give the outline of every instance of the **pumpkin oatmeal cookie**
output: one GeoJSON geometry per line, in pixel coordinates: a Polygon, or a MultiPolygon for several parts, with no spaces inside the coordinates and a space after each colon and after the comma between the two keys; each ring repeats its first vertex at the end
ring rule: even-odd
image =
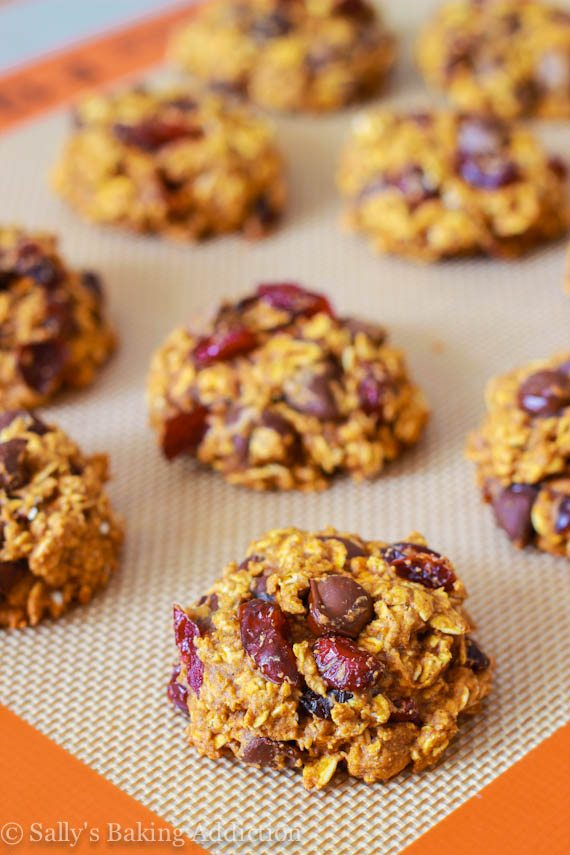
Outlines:
{"type": "Polygon", "coordinates": [[[137,87],[114,94],[92,95],[79,104],[75,112],[75,126],[54,173],[54,188],[85,218],[93,222],[129,228],[137,232],[154,233],[182,240],[196,240],[219,234],[242,231],[249,238],[262,237],[275,227],[284,208],[285,190],[282,159],[276,147],[272,129],[246,109],[219,96],[176,89],[158,91],[137,87]]]}
{"type": "Polygon", "coordinates": [[[87,386],[92,383],[101,366],[105,363],[115,347],[115,337],[105,317],[103,289],[98,275],[89,271],[80,272],[69,269],[58,252],[57,239],[52,234],[30,232],[14,227],[0,227],[0,410],[15,408],[32,408],[44,403],[62,388],[87,386]]]}
{"type": "Polygon", "coordinates": [[[292,528],[272,531],[252,543],[242,563],[230,562],[223,575],[195,605],[187,609],[174,606],[174,628],[179,657],[167,691],[172,703],[190,718],[186,736],[199,753],[213,759],[233,754],[244,763],[301,769],[306,789],[324,788],[340,765],[368,783],[385,781],[409,766],[416,773],[438,762],[458,730],[462,715],[476,713],[491,687],[491,662],[471,636],[473,626],[462,605],[467,593],[448,559],[427,547],[421,535],[411,534],[406,542],[388,544],[330,530],[314,534],[292,528]]]}
{"type": "Polygon", "coordinates": [[[151,425],[168,460],[187,452],[221,472],[229,482],[256,489],[313,490],[326,488],[336,472],[347,472],[357,479],[375,476],[406,448],[418,441],[429,414],[421,391],[410,381],[402,353],[387,343],[384,328],[351,318],[337,318],[326,297],[286,283],[259,286],[255,293],[235,303],[223,303],[207,328],[198,331],[180,327],[171,334],[152,360],[148,388],[151,425]]]}
{"type": "Polygon", "coordinates": [[[174,37],[170,53],[175,62],[211,86],[245,96],[262,107],[274,110],[297,112],[305,111],[318,112],[333,111],[372,95],[380,88],[395,59],[395,39],[385,28],[379,12],[366,0],[287,0],[216,0],[203,6],[174,37]]]}
{"type": "Polygon", "coordinates": [[[0,413],[0,627],[19,627],[36,624],[45,617],[58,618],[75,602],[87,603],[96,591],[104,587],[117,567],[123,527],[113,513],[103,487],[108,478],[108,462],[105,455],[85,456],[74,442],[60,429],[24,410],[0,413]]]}
{"type": "Polygon", "coordinates": [[[490,112],[508,119],[523,116],[536,116],[545,118],[570,117],[570,12],[557,6],[531,0],[461,0],[444,4],[423,31],[418,44],[418,62],[427,82],[445,92],[458,107],[477,112],[490,112]]]}
{"type": "Polygon", "coordinates": [[[518,257],[537,245],[560,236],[566,231],[568,220],[564,165],[559,159],[547,157],[540,143],[530,131],[495,119],[444,111],[398,113],[379,108],[357,118],[339,169],[338,184],[347,204],[346,226],[368,237],[375,250],[429,262],[451,257],[483,253],[504,258],[518,257]]]}
{"type": "Polygon", "coordinates": [[[484,501],[491,503],[497,523],[517,547],[532,544],[545,551],[570,557],[570,352],[545,360],[536,361],[491,380],[486,391],[487,413],[480,428],[469,436],[466,456],[475,463],[477,482],[482,491],[484,501]]]}

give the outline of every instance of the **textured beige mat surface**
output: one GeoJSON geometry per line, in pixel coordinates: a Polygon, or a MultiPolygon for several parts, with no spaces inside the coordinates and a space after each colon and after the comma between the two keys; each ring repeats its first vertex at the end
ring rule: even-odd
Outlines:
{"type": "MultiPolygon", "coordinates": [[[[287,851],[309,855],[394,854],[488,782],[568,719],[570,566],[566,560],[514,550],[494,527],[488,509],[481,506],[462,452],[465,434],[481,417],[483,386],[490,375],[521,362],[569,347],[570,298],[561,291],[565,246],[557,245],[516,264],[476,260],[423,268],[398,260],[373,257],[362,240],[338,232],[339,207],[332,180],[338,151],[352,114],[319,120],[278,120],[282,146],[290,164],[291,204],[288,220],[276,236],[256,246],[231,238],[195,247],[176,246],[83,225],[50,194],[45,177],[66,131],[66,116],[58,113],[0,138],[0,219],[59,231],[65,253],[76,265],[100,269],[107,279],[112,313],[121,337],[121,350],[94,388],[59,401],[49,412],[88,450],[109,451],[114,477],[111,495],[127,522],[127,543],[122,571],[94,603],[53,624],[0,636],[0,697],[11,709],[152,809],[190,833],[200,830],[215,838],[203,844],[214,853],[287,851]],[[292,524],[313,529],[329,524],[370,537],[398,540],[415,528],[454,560],[470,591],[469,609],[479,624],[479,639],[499,659],[496,688],[481,717],[467,724],[441,767],[419,777],[403,776],[383,787],[347,782],[317,794],[306,795],[298,776],[197,758],[183,741],[184,722],[166,704],[164,689],[174,655],[169,615],[173,600],[188,602],[213,580],[227,561],[241,558],[250,539],[268,528],[292,524]],[[205,304],[244,292],[261,280],[290,279],[328,292],[341,312],[374,318],[390,327],[393,340],[407,350],[413,373],[426,389],[434,414],[424,442],[373,483],[359,486],[341,480],[322,495],[249,495],[187,461],[168,465],[158,454],[146,423],[143,389],[150,353],[171,328],[205,304]],[[231,830],[268,829],[296,830],[301,843],[241,843],[214,839],[231,830]]],[[[398,74],[391,101],[415,104],[424,97],[418,79],[405,69],[398,74]]],[[[570,125],[540,128],[555,151],[570,152],[570,125]]],[[[421,16],[430,3],[404,3],[390,16],[395,23],[421,16]]]]}

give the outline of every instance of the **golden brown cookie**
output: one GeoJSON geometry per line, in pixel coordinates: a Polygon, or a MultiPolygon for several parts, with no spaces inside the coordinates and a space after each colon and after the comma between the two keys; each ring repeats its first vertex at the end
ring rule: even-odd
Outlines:
{"type": "Polygon", "coordinates": [[[412,534],[406,542],[387,544],[328,529],[316,534],[291,528],[271,531],[251,544],[245,560],[228,564],[223,575],[196,604],[188,608],[174,606],[174,631],[180,657],[167,691],[172,703],[190,718],[186,737],[199,753],[213,759],[232,754],[245,763],[301,769],[306,788],[324,788],[339,766],[368,783],[387,780],[409,766],[416,773],[438,762],[458,730],[462,715],[476,713],[491,687],[491,662],[471,636],[473,626],[462,605],[467,593],[450,560],[428,548],[420,535],[412,534]]]}
{"type": "Polygon", "coordinates": [[[36,407],[50,399],[59,389],[88,386],[115,348],[115,337],[106,318],[102,285],[98,275],[90,271],[79,272],[68,268],[59,254],[56,237],[47,233],[28,232],[18,228],[0,228],[0,409],[36,407]]]}
{"type": "Polygon", "coordinates": [[[73,603],[87,603],[97,591],[105,586],[118,565],[118,556],[123,537],[122,526],[113,513],[103,485],[108,479],[108,462],[105,455],[86,456],[61,429],[43,421],[32,413],[13,411],[0,413],[0,627],[19,627],[36,624],[45,617],[59,618],[73,603]]]}
{"type": "Polygon", "coordinates": [[[476,478],[485,500],[491,503],[497,523],[517,547],[532,544],[545,551],[570,557],[570,353],[563,353],[552,358],[533,362],[491,380],[486,391],[487,413],[480,428],[469,436],[466,456],[476,464],[476,478]]]}
{"type": "Polygon", "coordinates": [[[178,88],[158,91],[138,87],[108,95],[92,95],[80,103],[75,112],[75,126],[61,156],[54,174],[54,188],[87,220],[183,240],[196,240],[219,234],[241,231],[246,237],[257,238],[269,233],[276,225],[284,208],[285,190],[282,159],[276,147],[272,129],[246,109],[219,96],[178,88]]]}
{"type": "Polygon", "coordinates": [[[422,261],[435,261],[447,258],[482,253],[503,258],[518,257],[539,244],[561,236],[567,228],[568,220],[564,165],[557,159],[548,157],[536,137],[528,130],[492,119],[446,111],[399,113],[379,108],[357,118],[340,166],[337,182],[346,201],[346,226],[368,237],[374,249],[422,261]]]}
{"type": "Polygon", "coordinates": [[[482,3],[471,0],[455,0],[442,5],[423,31],[418,44],[418,62],[427,82],[444,91],[456,105],[463,109],[478,112],[491,112],[508,119],[520,116],[570,117],[570,12],[557,6],[532,0],[486,0],[482,3]]]}
{"type": "Polygon", "coordinates": [[[379,13],[367,0],[324,0],[316,3],[304,0],[216,0],[203,6],[174,37],[170,52],[174,61],[213,88],[237,93],[266,108],[284,111],[332,111],[369,96],[379,89],[395,59],[395,39],[385,28],[379,13]]]}
{"type": "Polygon", "coordinates": [[[428,413],[423,394],[410,380],[402,353],[387,343],[384,328],[352,318],[337,318],[327,298],[291,283],[260,285],[255,293],[235,303],[223,303],[208,326],[200,331],[181,328],[174,331],[153,357],[148,384],[148,398],[152,425],[168,460],[187,452],[221,472],[229,482],[256,489],[324,489],[336,473],[346,472],[358,479],[375,476],[407,447],[419,441],[428,413]]]}

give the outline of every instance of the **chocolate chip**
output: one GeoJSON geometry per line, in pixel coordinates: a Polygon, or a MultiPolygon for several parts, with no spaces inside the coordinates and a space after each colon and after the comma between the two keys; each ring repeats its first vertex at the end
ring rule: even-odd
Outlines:
{"type": "Polygon", "coordinates": [[[465,116],[460,122],[458,129],[458,149],[462,154],[471,156],[488,155],[494,154],[503,147],[507,140],[507,136],[505,126],[496,120],[489,118],[470,116],[465,116]]]}
{"type": "Polygon", "coordinates": [[[359,557],[368,557],[370,553],[365,548],[351,540],[335,535],[322,535],[317,538],[323,541],[334,540],[342,543],[345,547],[347,555],[345,560],[350,561],[354,558],[359,557]]]}
{"type": "Polygon", "coordinates": [[[518,392],[518,403],[521,409],[531,415],[542,417],[556,416],[565,407],[570,406],[570,377],[559,370],[543,370],[530,375],[520,386],[518,392]]]}
{"type": "Polygon", "coordinates": [[[560,499],[556,512],[555,530],[556,534],[567,534],[570,530],[570,497],[567,496],[560,499]]]}
{"type": "Polygon", "coordinates": [[[353,694],[350,692],[337,689],[332,689],[329,693],[330,696],[331,694],[338,703],[345,703],[349,701],[349,700],[353,698],[353,694]]]}
{"type": "Polygon", "coordinates": [[[39,435],[43,435],[51,430],[43,421],[32,412],[24,410],[12,410],[0,413],[0,431],[7,427],[18,417],[22,417],[27,421],[26,430],[39,435]]]}
{"type": "Polygon", "coordinates": [[[56,339],[20,346],[17,359],[18,368],[26,385],[41,394],[48,394],[55,389],[61,377],[66,362],[67,354],[65,346],[56,339]]]}
{"type": "Polygon", "coordinates": [[[316,693],[307,687],[300,696],[299,702],[306,711],[322,719],[330,719],[330,714],[332,706],[330,700],[326,697],[316,693]]]}
{"type": "Polygon", "coordinates": [[[259,737],[253,736],[242,749],[241,758],[244,762],[264,766],[264,765],[275,766],[283,762],[288,766],[293,767],[299,765],[300,753],[299,749],[293,744],[285,742],[273,740],[265,737],[259,737]]]}
{"type": "Polygon", "coordinates": [[[269,574],[270,576],[272,571],[268,570],[261,575],[254,578],[251,585],[250,589],[256,598],[269,602],[273,602],[275,598],[267,592],[267,581],[269,574]]]}
{"type": "Polygon", "coordinates": [[[504,489],[493,499],[492,504],[497,523],[507,534],[511,541],[520,546],[525,546],[532,540],[533,532],[531,517],[532,508],[538,492],[538,488],[532,485],[522,484],[512,484],[504,489]]]}
{"type": "Polygon", "coordinates": [[[315,635],[322,635],[332,633],[356,638],[373,616],[373,601],[364,588],[349,576],[334,574],[318,580],[311,579],[310,585],[308,625],[315,635]]]}
{"type": "Polygon", "coordinates": [[[353,337],[360,333],[365,335],[377,346],[383,344],[387,337],[387,332],[382,326],[355,318],[350,317],[342,319],[342,323],[350,332],[353,337]]]}
{"type": "Polygon", "coordinates": [[[25,452],[27,445],[27,441],[22,438],[14,438],[0,444],[0,486],[7,490],[13,490],[18,489],[27,483],[29,475],[25,463],[25,452]]]}
{"type": "Polygon", "coordinates": [[[471,185],[481,190],[495,190],[517,181],[520,177],[520,172],[517,164],[501,153],[483,156],[461,155],[458,161],[458,171],[462,178],[471,185]]]}
{"type": "Polygon", "coordinates": [[[26,559],[15,561],[0,561],[0,596],[7,596],[14,585],[23,579],[28,571],[28,564],[26,559]]]}
{"type": "Polygon", "coordinates": [[[490,666],[490,661],[486,654],[481,649],[475,641],[471,637],[466,637],[466,665],[476,673],[486,670],[490,666]]]}
{"type": "Polygon", "coordinates": [[[340,418],[340,414],[331,384],[336,375],[336,370],[328,365],[302,368],[291,380],[285,382],[285,400],[293,409],[304,414],[313,416],[322,421],[336,421],[340,418]]]}
{"type": "Polygon", "coordinates": [[[391,712],[389,722],[392,723],[402,723],[409,722],[421,727],[422,721],[419,709],[416,702],[413,698],[401,698],[392,700],[395,709],[391,712]]]}
{"type": "Polygon", "coordinates": [[[103,303],[104,294],[100,276],[96,273],[92,271],[83,271],[81,274],[81,281],[84,287],[92,294],[98,304],[103,303]]]}

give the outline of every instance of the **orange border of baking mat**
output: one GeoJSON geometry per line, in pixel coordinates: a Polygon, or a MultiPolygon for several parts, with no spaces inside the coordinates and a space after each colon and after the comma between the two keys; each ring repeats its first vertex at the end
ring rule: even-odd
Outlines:
{"type": "Polygon", "coordinates": [[[26,852],[63,851],[97,854],[124,851],[162,853],[184,852],[188,855],[207,855],[206,851],[151,811],[4,707],[0,706],[0,752],[2,775],[2,802],[0,820],[0,851],[26,852]],[[71,848],[64,835],[69,837],[68,826],[83,830],[76,846],[71,848]],[[47,828],[54,828],[60,844],[48,842],[47,828]],[[133,834],[143,841],[143,830],[149,842],[127,843],[127,835],[133,834]],[[116,840],[119,833],[126,836],[124,844],[116,840]],[[93,840],[97,831],[100,840],[93,840]],[[31,826],[41,823],[41,829],[31,826]],[[114,823],[110,833],[108,823],[114,823]]]}
{"type": "Polygon", "coordinates": [[[163,59],[168,35],[175,25],[188,18],[196,7],[196,2],[153,16],[146,16],[143,20],[50,54],[43,58],[0,76],[0,132],[39,115],[72,100],[87,89],[103,86],[122,77],[145,69],[163,59]]]}
{"type": "Polygon", "coordinates": [[[456,810],[402,851],[401,855],[450,855],[455,852],[464,855],[567,855],[570,851],[570,792],[569,781],[570,759],[570,723],[561,727],[456,810]]]}
{"type": "MultiPolygon", "coordinates": [[[[570,763],[570,724],[563,726],[469,800],[404,850],[405,855],[447,855],[458,851],[465,855],[499,855],[567,855],[570,836],[570,802],[567,773],[570,763]]],[[[83,820],[88,811],[90,826],[111,821],[126,826],[140,821],[161,828],[173,828],[119,789],[0,705],[0,726],[4,783],[3,808],[8,819],[32,816],[32,821],[83,820]]],[[[192,7],[172,10],[57,53],[0,77],[0,132],[64,104],[87,89],[101,86],[161,61],[169,29],[190,15],[192,7]]],[[[184,852],[202,853],[206,852],[188,840],[184,852]]],[[[110,851],[101,842],[95,851],[110,851]]],[[[80,842],[74,851],[87,851],[80,842]]]]}

